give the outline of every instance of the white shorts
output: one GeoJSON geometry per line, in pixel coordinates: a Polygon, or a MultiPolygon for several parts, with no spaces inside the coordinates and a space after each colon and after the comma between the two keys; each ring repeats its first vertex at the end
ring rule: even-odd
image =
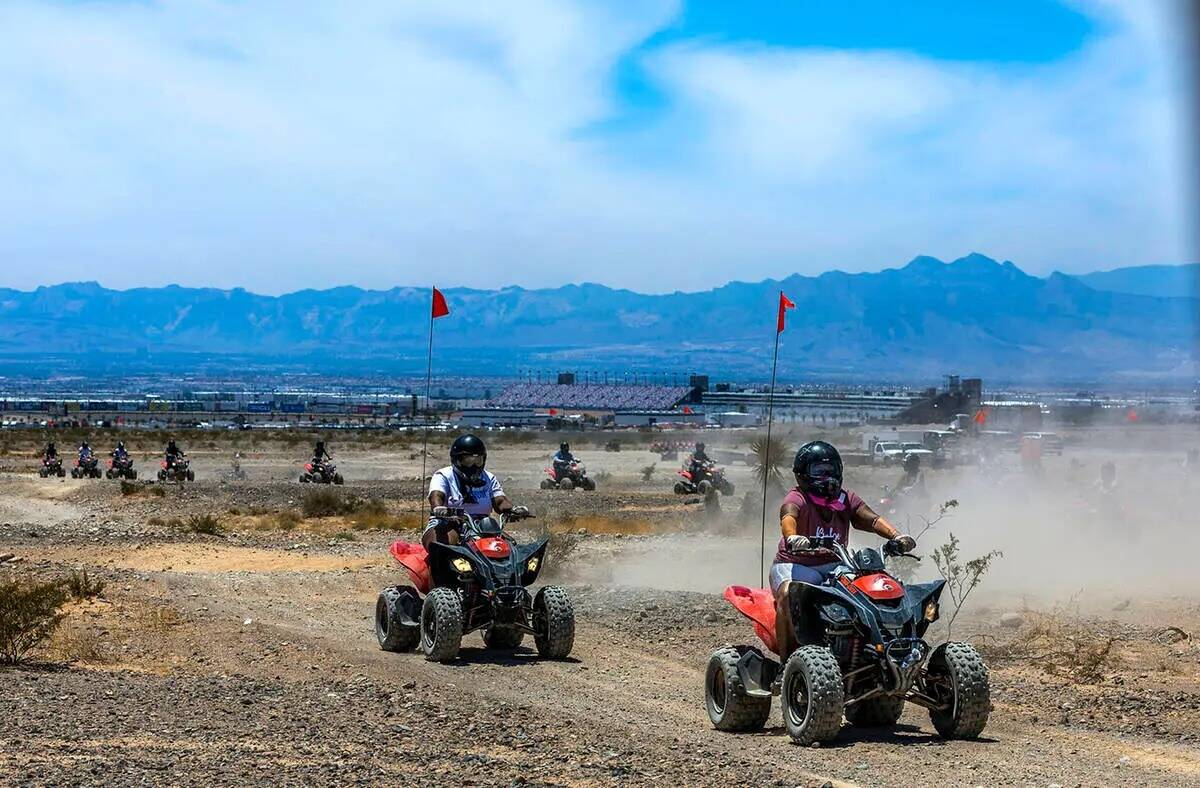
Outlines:
{"type": "Polygon", "coordinates": [[[791,563],[776,562],[772,565],[769,576],[769,581],[772,592],[777,592],[780,585],[786,582],[797,581],[815,585],[819,585],[826,581],[834,570],[840,565],[836,562],[813,566],[791,563]]]}

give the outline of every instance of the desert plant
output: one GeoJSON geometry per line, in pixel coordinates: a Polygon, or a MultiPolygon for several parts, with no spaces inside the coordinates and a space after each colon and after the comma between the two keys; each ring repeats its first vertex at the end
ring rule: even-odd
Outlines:
{"type": "Polygon", "coordinates": [[[931,554],[932,559],[946,582],[945,588],[950,597],[953,609],[947,623],[947,640],[951,639],[953,625],[970,593],[979,585],[994,559],[1002,557],[1002,551],[994,550],[976,558],[963,562],[960,555],[959,540],[954,534],[950,532],[948,542],[934,550],[931,554]]]}
{"type": "Polygon", "coordinates": [[[21,662],[34,647],[49,637],[59,625],[64,615],[60,610],[69,598],[69,592],[61,581],[38,582],[18,578],[0,583],[0,663],[15,664],[21,662]]]}
{"type": "Polygon", "coordinates": [[[773,435],[769,440],[765,434],[755,438],[750,445],[751,456],[750,461],[752,473],[757,484],[760,488],[765,484],[770,490],[781,491],[784,487],[784,476],[783,471],[787,465],[786,448],[782,440],[773,435]]]}
{"type": "Polygon", "coordinates": [[[334,516],[345,512],[345,502],[341,494],[335,489],[328,487],[319,487],[307,491],[303,496],[301,504],[302,513],[306,517],[317,517],[334,516]]]}
{"type": "Polygon", "coordinates": [[[123,496],[131,496],[137,494],[139,491],[139,485],[123,479],[120,482],[120,491],[123,496]]]}
{"type": "Polygon", "coordinates": [[[72,570],[71,574],[64,582],[67,590],[72,598],[82,601],[99,596],[103,591],[106,585],[105,581],[98,579],[90,578],[86,570],[78,571],[72,570]]]}
{"type": "Polygon", "coordinates": [[[641,478],[643,482],[650,482],[656,470],[656,463],[653,463],[640,469],[641,478]]]}
{"type": "Polygon", "coordinates": [[[287,531],[292,530],[298,526],[302,519],[299,514],[291,510],[285,510],[276,514],[274,519],[276,525],[280,530],[287,531]]]}
{"type": "Polygon", "coordinates": [[[188,518],[188,520],[182,524],[182,530],[193,533],[205,535],[219,535],[224,531],[217,518],[210,514],[203,515],[194,515],[188,518]]]}

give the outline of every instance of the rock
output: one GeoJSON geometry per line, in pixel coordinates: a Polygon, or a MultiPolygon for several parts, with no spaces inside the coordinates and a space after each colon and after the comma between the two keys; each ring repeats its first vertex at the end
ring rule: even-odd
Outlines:
{"type": "Polygon", "coordinates": [[[702,615],[702,620],[707,623],[715,623],[719,621],[719,618],[715,612],[709,611],[702,615]]]}
{"type": "Polygon", "coordinates": [[[0,563],[6,562],[14,558],[16,556],[12,553],[2,553],[0,556],[0,563]]]}
{"type": "Polygon", "coordinates": [[[1024,622],[1024,618],[1020,613],[1012,612],[1008,612],[1001,615],[998,622],[1001,627],[1013,629],[1019,628],[1024,622]]]}

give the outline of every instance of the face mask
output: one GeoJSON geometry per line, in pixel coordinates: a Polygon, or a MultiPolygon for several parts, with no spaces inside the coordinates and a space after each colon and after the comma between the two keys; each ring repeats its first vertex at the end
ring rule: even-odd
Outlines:
{"type": "Polygon", "coordinates": [[[816,505],[835,511],[844,511],[846,508],[845,497],[839,493],[836,497],[830,499],[810,494],[807,496],[810,501],[816,505]]]}

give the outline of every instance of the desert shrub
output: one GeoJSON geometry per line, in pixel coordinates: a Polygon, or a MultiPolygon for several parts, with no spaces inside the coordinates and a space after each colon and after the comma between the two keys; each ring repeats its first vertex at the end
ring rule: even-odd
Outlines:
{"type": "Polygon", "coordinates": [[[330,487],[318,487],[308,491],[303,495],[301,509],[305,517],[318,517],[333,516],[344,513],[345,500],[340,492],[330,487]]]}
{"type": "Polygon", "coordinates": [[[653,463],[640,469],[641,478],[643,482],[650,482],[656,470],[656,463],[653,463]]]}
{"type": "Polygon", "coordinates": [[[217,518],[210,514],[204,514],[202,515],[193,515],[185,522],[181,525],[181,530],[197,534],[208,535],[219,535],[224,531],[217,518]]]}
{"type": "Polygon", "coordinates": [[[94,578],[90,578],[86,570],[80,571],[72,570],[71,574],[64,582],[66,588],[72,598],[80,601],[94,598],[100,595],[106,586],[105,581],[94,578]]]}
{"type": "Polygon", "coordinates": [[[157,486],[153,486],[148,488],[151,495],[155,497],[165,497],[166,493],[165,488],[157,486]]]}
{"type": "Polygon", "coordinates": [[[599,484],[606,484],[612,480],[612,473],[604,469],[593,474],[592,478],[599,484]]]}
{"type": "Polygon", "coordinates": [[[281,530],[288,531],[292,530],[298,526],[302,520],[299,514],[291,510],[284,510],[275,515],[275,524],[281,530]]]}
{"type": "Polygon", "coordinates": [[[331,538],[338,541],[358,541],[358,536],[351,531],[341,531],[334,534],[331,538]]]}
{"type": "Polygon", "coordinates": [[[69,598],[69,593],[62,582],[37,582],[18,578],[0,583],[0,663],[15,664],[24,660],[32,649],[51,635],[64,617],[61,608],[69,598]]]}
{"type": "Polygon", "coordinates": [[[981,583],[993,560],[1003,556],[1002,551],[994,550],[976,558],[963,562],[960,556],[958,538],[950,532],[948,542],[934,550],[930,555],[946,582],[945,589],[951,601],[952,611],[946,623],[947,631],[947,640],[951,639],[953,625],[970,593],[981,583]]]}
{"type": "Polygon", "coordinates": [[[131,496],[137,494],[139,491],[139,485],[123,479],[120,482],[120,491],[123,496],[131,496]]]}

